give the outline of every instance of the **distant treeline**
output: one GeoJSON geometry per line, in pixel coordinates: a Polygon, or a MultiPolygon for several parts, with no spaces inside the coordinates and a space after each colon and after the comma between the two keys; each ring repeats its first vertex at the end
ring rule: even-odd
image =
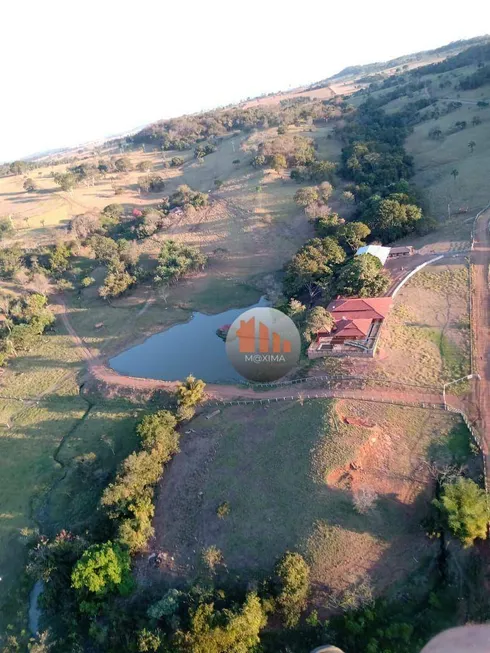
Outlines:
{"type": "MultiPolygon", "coordinates": [[[[341,114],[336,101],[327,103],[320,101],[307,102],[303,99],[297,101],[288,101],[285,106],[275,107],[234,108],[225,110],[216,110],[198,115],[188,116],[162,121],[151,125],[143,129],[127,141],[136,145],[141,144],[148,144],[164,150],[185,150],[192,149],[198,143],[206,140],[219,139],[235,131],[247,131],[272,127],[286,126],[308,121],[324,120],[341,114]]],[[[338,103],[343,103],[339,97],[338,103]]]]}

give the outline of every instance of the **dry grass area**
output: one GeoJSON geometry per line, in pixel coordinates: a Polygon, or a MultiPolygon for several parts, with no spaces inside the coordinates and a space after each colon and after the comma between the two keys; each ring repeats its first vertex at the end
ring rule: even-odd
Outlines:
{"type": "Polygon", "coordinates": [[[200,415],[190,425],[191,430],[182,440],[180,453],[171,464],[160,486],[155,517],[156,537],[150,549],[167,553],[167,565],[159,571],[149,567],[144,556],[140,561],[138,573],[141,584],[162,582],[170,575],[175,579],[193,577],[199,572],[201,551],[214,544],[223,552],[226,573],[255,574],[269,571],[272,564],[286,549],[302,551],[310,561],[317,604],[324,605],[328,595],[341,594],[362,579],[368,578],[378,592],[417,567],[424,557],[435,553],[419,525],[430,499],[430,483],[425,459],[464,460],[469,454],[467,432],[458,419],[444,412],[347,401],[313,400],[260,406],[227,407],[210,420],[200,415]],[[365,515],[354,510],[352,493],[363,487],[372,487],[378,498],[365,515]],[[217,514],[218,505],[227,501],[231,512],[221,520],[217,514]]]}
{"type": "Polygon", "coordinates": [[[381,336],[379,357],[373,361],[355,361],[356,369],[378,377],[440,387],[443,382],[458,378],[469,373],[469,357],[468,274],[467,266],[455,259],[449,264],[446,259],[426,268],[414,276],[402,289],[397,296],[392,310],[388,317],[381,336]]]}
{"type": "MultiPolygon", "coordinates": [[[[431,210],[436,217],[446,217],[448,213],[448,203],[452,214],[462,208],[467,209],[472,215],[490,202],[490,195],[487,182],[488,152],[490,145],[490,109],[480,109],[473,104],[464,104],[460,109],[435,121],[430,121],[416,126],[412,135],[407,139],[406,146],[408,152],[414,156],[416,167],[414,183],[424,190],[430,203],[431,210]],[[437,124],[445,132],[457,121],[465,121],[469,124],[467,128],[447,136],[441,141],[435,141],[428,138],[428,131],[437,124]],[[470,123],[475,115],[482,119],[482,124],[474,126],[470,123]],[[467,144],[473,140],[476,144],[472,153],[467,144]],[[455,180],[450,172],[455,169],[459,172],[455,180]]],[[[490,87],[484,87],[481,91],[488,97],[490,93],[490,87]]],[[[460,97],[455,99],[463,100],[467,93],[459,93],[460,97]]]]}
{"type": "Polygon", "coordinates": [[[287,92],[282,92],[248,100],[240,105],[244,108],[249,108],[258,106],[273,105],[278,105],[281,101],[290,100],[300,97],[307,97],[311,99],[318,99],[325,100],[333,97],[338,93],[329,86],[325,86],[314,90],[308,90],[308,87],[297,88],[287,92]]]}

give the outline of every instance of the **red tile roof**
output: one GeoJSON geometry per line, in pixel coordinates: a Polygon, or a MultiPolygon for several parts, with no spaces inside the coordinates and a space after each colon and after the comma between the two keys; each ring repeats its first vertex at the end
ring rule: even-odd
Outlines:
{"type": "Polygon", "coordinates": [[[359,338],[366,337],[368,334],[372,324],[372,319],[357,319],[351,320],[343,318],[339,320],[336,320],[335,329],[331,335],[353,338],[359,338]]]}
{"type": "Polygon", "coordinates": [[[328,305],[327,309],[332,315],[336,321],[342,318],[349,320],[363,320],[384,319],[388,313],[392,302],[392,297],[381,297],[379,298],[341,298],[334,300],[328,305]]]}

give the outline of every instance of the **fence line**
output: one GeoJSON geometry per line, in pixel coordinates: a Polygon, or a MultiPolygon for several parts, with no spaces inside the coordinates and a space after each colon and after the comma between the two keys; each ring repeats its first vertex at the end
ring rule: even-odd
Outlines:
{"type": "Polygon", "coordinates": [[[466,414],[460,409],[456,408],[446,405],[446,410],[455,414],[459,414],[465,423],[473,438],[475,442],[482,457],[483,467],[483,471],[484,485],[485,491],[488,495],[489,486],[488,488],[487,469],[487,457],[484,451],[483,444],[483,439],[482,437],[470,422],[466,414]]]}
{"type": "Polygon", "coordinates": [[[487,206],[477,213],[473,221],[471,236],[469,272],[469,310],[470,332],[470,373],[474,374],[475,344],[474,333],[473,310],[474,299],[473,298],[473,265],[471,261],[471,252],[473,251],[475,243],[476,229],[479,217],[487,210],[490,208],[490,202],[487,206]]]}
{"type": "Polygon", "coordinates": [[[323,381],[329,383],[357,380],[367,382],[373,382],[377,384],[381,384],[396,385],[406,387],[422,388],[428,390],[433,390],[440,391],[440,387],[436,386],[398,381],[379,378],[380,379],[359,375],[321,375],[319,376],[304,377],[290,380],[266,383],[250,383],[244,382],[240,384],[248,388],[278,388],[282,386],[288,386],[295,385],[300,383],[315,382],[323,381]]]}
{"type": "Polygon", "coordinates": [[[306,394],[300,397],[294,395],[290,396],[278,397],[261,399],[227,400],[221,400],[212,402],[217,406],[234,405],[267,405],[285,401],[297,401],[298,403],[305,400],[318,399],[346,399],[358,401],[366,401],[376,403],[382,403],[416,408],[444,410],[444,403],[412,402],[371,396],[367,396],[360,398],[359,396],[347,393],[344,394],[330,397],[319,394],[306,394]]]}

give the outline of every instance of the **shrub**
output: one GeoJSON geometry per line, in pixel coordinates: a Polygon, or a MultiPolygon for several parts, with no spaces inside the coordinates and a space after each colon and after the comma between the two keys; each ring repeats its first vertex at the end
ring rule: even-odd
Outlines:
{"type": "Polygon", "coordinates": [[[87,288],[94,284],[95,283],[95,279],[94,278],[90,276],[86,276],[81,279],[80,284],[82,288],[87,288]]]}
{"type": "Polygon", "coordinates": [[[220,504],[217,509],[217,514],[220,519],[222,519],[229,515],[230,510],[230,506],[228,502],[226,501],[220,504]]]}
{"type": "Polygon", "coordinates": [[[203,550],[202,555],[203,563],[208,567],[210,571],[214,571],[217,566],[223,564],[223,556],[221,552],[216,546],[212,545],[207,548],[203,550]]]}
{"type": "Polygon", "coordinates": [[[177,389],[177,398],[179,406],[194,406],[203,400],[204,396],[205,383],[201,380],[197,379],[190,374],[183,383],[181,383],[177,389]]]}
{"type": "Polygon", "coordinates": [[[116,591],[122,594],[126,594],[132,589],[131,564],[129,553],[116,544],[109,541],[102,544],[95,544],[89,547],[82,555],[80,559],[75,565],[71,576],[72,586],[83,594],[101,596],[116,591]]]}
{"type": "Polygon", "coordinates": [[[310,570],[304,558],[298,553],[286,552],[276,566],[277,586],[278,590],[277,597],[277,604],[286,627],[293,627],[298,623],[301,613],[306,606],[306,601],[309,590],[309,586],[310,570]]]}
{"type": "Polygon", "coordinates": [[[445,485],[443,489],[441,499],[433,501],[434,505],[441,511],[451,532],[466,546],[471,546],[476,538],[486,539],[487,533],[487,526],[489,519],[489,509],[487,495],[475,482],[470,479],[460,477],[453,483],[445,485]]]}

